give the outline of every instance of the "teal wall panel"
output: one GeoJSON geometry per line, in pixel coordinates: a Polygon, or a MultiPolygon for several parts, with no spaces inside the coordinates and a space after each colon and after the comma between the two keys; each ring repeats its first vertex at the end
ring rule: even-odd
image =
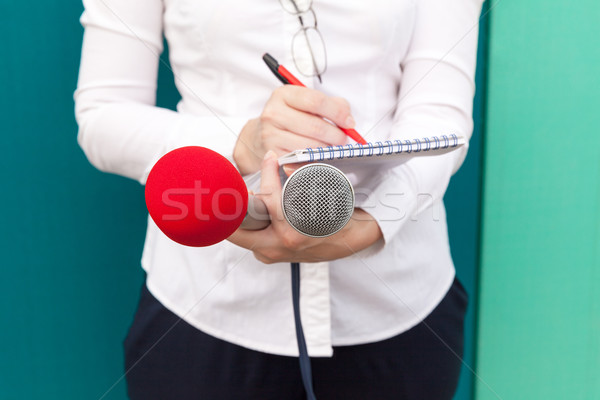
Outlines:
{"type": "Polygon", "coordinates": [[[482,226],[481,289],[480,300],[477,371],[482,380],[477,383],[477,399],[596,399],[600,398],[600,244],[600,112],[600,73],[600,48],[596,43],[599,36],[600,4],[588,0],[573,2],[532,0],[527,2],[500,1],[492,11],[490,31],[484,187],[482,226]]]}
{"type": "MultiPolygon", "coordinates": [[[[2,278],[0,282],[0,399],[99,399],[122,375],[121,343],[134,310],[137,293],[142,282],[139,261],[144,236],[145,216],[142,187],[134,182],[100,173],[90,166],[77,144],[72,95],[76,85],[82,32],[78,19],[82,9],[80,0],[16,2],[0,2],[0,35],[4,39],[0,59],[0,149],[0,169],[2,222],[0,226],[0,246],[2,278]]],[[[125,391],[121,382],[105,399],[123,399],[125,391]]]]}

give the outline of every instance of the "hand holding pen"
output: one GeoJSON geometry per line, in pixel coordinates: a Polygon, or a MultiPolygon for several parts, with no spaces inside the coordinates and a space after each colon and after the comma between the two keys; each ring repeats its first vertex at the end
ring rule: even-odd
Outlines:
{"type": "MultiPolygon", "coordinates": [[[[293,75],[285,68],[281,65],[270,55],[270,54],[266,53],[263,55],[263,59],[269,68],[273,73],[282,83],[305,87],[307,87],[293,75]]],[[[367,144],[366,140],[355,130],[351,128],[346,128],[338,126],[346,135],[356,141],[356,142],[364,145],[367,144]]]]}
{"type": "Polygon", "coordinates": [[[283,85],[273,91],[259,116],[248,121],[241,131],[234,149],[233,157],[236,164],[242,174],[249,174],[259,170],[264,156],[268,150],[273,150],[278,157],[295,150],[310,147],[322,147],[344,145],[347,140],[347,136],[341,129],[352,129],[355,125],[348,102],[341,98],[328,96],[316,90],[296,85],[283,85]]]}

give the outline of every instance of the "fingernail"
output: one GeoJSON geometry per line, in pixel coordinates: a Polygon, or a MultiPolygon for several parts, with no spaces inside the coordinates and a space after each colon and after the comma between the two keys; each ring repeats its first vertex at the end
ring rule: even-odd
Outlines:
{"type": "Polygon", "coordinates": [[[355,124],[355,121],[352,116],[348,116],[345,122],[345,126],[349,128],[354,128],[355,124]]]}
{"type": "Polygon", "coordinates": [[[293,168],[287,165],[285,165],[284,164],[283,169],[286,175],[288,175],[288,176],[295,171],[295,168],[293,168]]]}

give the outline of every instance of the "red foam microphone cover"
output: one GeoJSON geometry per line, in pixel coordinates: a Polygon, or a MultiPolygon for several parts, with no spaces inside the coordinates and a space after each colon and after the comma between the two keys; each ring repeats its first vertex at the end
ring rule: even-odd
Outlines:
{"type": "Polygon", "coordinates": [[[212,245],[229,237],[241,224],[246,214],[248,203],[248,194],[246,186],[239,172],[226,158],[211,150],[196,146],[188,146],[171,151],[162,157],[153,167],[146,182],[145,194],[146,204],[151,217],[163,233],[176,242],[188,246],[200,247],[212,245]]]}

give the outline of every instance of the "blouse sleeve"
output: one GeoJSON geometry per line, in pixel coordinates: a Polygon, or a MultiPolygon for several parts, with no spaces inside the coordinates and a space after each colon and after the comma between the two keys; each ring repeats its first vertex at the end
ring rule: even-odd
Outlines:
{"type": "Polygon", "coordinates": [[[239,118],[202,117],[182,114],[155,106],[159,57],[163,49],[163,0],[84,0],[85,10],[80,20],[85,29],[78,85],[74,95],[76,118],[79,126],[78,141],[91,163],[100,170],[125,176],[144,183],[150,169],[157,159],[170,150],[187,145],[200,145],[216,151],[231,159],[231,154],[239,131],[245,122],[239,118]]]}
{"type": "MultiPolygon", "coordinates": [[[[416,21],[409,51],[401,65],[403,76],[391,135],[392,139],[433,136],[453,133],[470,138],[473,128],[472,111],[478,30],[478,20],[481,10],[481,0],[418,0],[416,4],[416,21]]],[[[374,180],[367,189],[369,196],[361,206],[376,219],[387,242],[408,221],[418,218],[420,213],[442,199],[452,174],[457,171],[466,156],[467,145],[459,150],[441,156],[417,157],[398,167],[391,169],[374,180]]]]}

